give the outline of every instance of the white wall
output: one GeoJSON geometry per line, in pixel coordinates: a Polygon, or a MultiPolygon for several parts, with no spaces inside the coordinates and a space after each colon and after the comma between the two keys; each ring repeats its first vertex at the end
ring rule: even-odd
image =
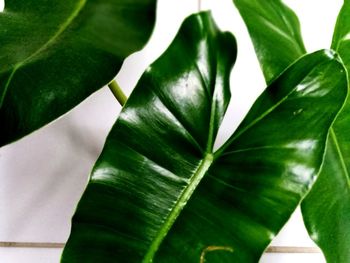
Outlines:
{"type": "MultiPolygon", "coordinates": [[[[65,242],[69,233],[71,216],[86,184],[89,172],[102,148],[105,137],[117,117],[120,108],[108,89],[104,88],[57,121],[41,129],[37,132],[15,143],[0,149],[0,242],[65,242]]],[[[246,30],[237,12],[232,5],[231,0],[202,0],[202,8],[212,8],[221,28],[233,31],[238,40],[239,53],[237,62],[231,77],[233,94],[228,113],[220,130],[218,145],[230,135],[255,99],[265,86],[262,75],[246,30]]],[[[173,38],[183,18],[188,14],[197,10],[198,6],[197,0],[159,0],[158,20],[156,30],[150,42],[142,52],[132,55],[125,63],[117,79],[128,95],[139,77],[150,62],[155,59],[173,38]]],[[[287,3],[297,11],[303,25],[303,34],[309,51],[324,48],[329,46],[336,15],[342,3],[342,0],[288,0],[287,3]]],[[[61,249],[53,248],[13,248],[1,247],[0,252],[0,263],[58,263],[61,249]]],[[[284,229],[273,242],[273,246],[312,247],[313,243],[308,237],[302,222],[299,209],[284,229]]],[[[275,254],[265,254],[261,262],[277,262],[281,263],[298,262],[325,262],[322,254],[275,254]]],[[[0,0],[0,11],[4,1],[0,0]]]]}

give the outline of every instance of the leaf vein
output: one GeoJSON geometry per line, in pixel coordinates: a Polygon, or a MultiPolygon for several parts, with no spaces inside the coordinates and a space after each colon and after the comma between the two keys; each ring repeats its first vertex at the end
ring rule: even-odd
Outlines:
{"type": "Polygon", "coordinates": [[[167,217],[150,246],[145,256],[142,261],[142,263],[148,263],[152,262],[155,254],[158,250],[160,245],[173,225],[183,209],[195,190],[202,179],[207,172],[213,161],[213,157],[212,154],[207,154],[201,162],[191,178],[188,186],[184,189],[179,198],[176,202],[173,208],[167,217]]]}
{"type": "Polygon", "coordinates": [[[348,187],[349,190],[350,188],[350,178],[349,173],[347,169],[347,168],[342,151],[338,142],[338,140],[333,128],[330,129],[330,134],[333,141],[335,145],[337,152],[338,155],[340,160],[341,166],[345,175],[348,187]]]}
{"type": "Polygon", "coordinates": [[[197,140],[191,133],[184,123],[171,109],[163,99],[163,97],[154,90],[151,90],[158,98],[160,102],[161,102],[171,115],[172,116],[173,116],[176,121],[184,130],[186,134],[186,136],[199,151],[202,152],[204,151],[200,144],[197,140]]]}
{"type": "Polygon", "coordinates": [[[52,43],[54,43],[61,34],[68,28],[84,7],[87,1],[88,0],[80,0],[77,5],[76,7],[70,15],[65,21],[65,22],[61,24],[57,32],[43,45],[33,53],[25,59],[22,61],[14,65],[13,69],[6,83],[3,91],[0,97],[0,108],[2,107],[5,97],[7,93],[12,80],[15,74],[19,68],[20,68],[33,58],[49,47],[52,43]]]}

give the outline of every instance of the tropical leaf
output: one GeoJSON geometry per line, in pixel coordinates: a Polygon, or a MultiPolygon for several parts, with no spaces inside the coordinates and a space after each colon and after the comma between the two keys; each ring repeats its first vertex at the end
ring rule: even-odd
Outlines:
{"type": "MultiPolygon", "coordinates": [[[[350,167],[350,140],[348,137],[350,130],[349,121],[350,107],[350,101],[348,100],[345,107],[340,114],[330,131],[323,167],[318,179],[310,193],[303,201],[301,206],[305,224],[310,236],[321,248],[328,262],[337,263],[350,262],[350,256],[349,242],[350,238],[350,167]]],[[[278,38],[280,34],[277,29],[270,38],[257,28],[255,30],[250,30],[251,36],[254,41],[255,48],[262,67],[265,71],[269,71],[272,66],[276,71],[271,76],[265,75],[267,81],[280,74],[288,64],[293,62],[293,57],[289,58],[290,50],[284,50],[284,45],[278,47],[272,39],[278,38]],[[276,62],[264,58],[265,56],[275,58],[279,62],[282,57],[281,68],[275,67],[276,62]],[[275,48],[265,50],[260,47],[270,47],[272,42],[275,48]]],[[[346,0],[338,17],[336,26],[332,42],[332,49],[336,50],[339,54],[348,71],[350,67],[350,1],[346,0]]],[[[257,27],[255,17],[262,17],[260,7],[255,10],[250,7],[251,13],[241,11],[248,27],[257,27]]],[[[300,35],[295,35],[294,41],[292,37],[290,43],[295,46],[296,51],[301,42],[300,35]]],[[[257,1],[250,2],[235,0],[235,2],[241,4],[240,8],[247,8],[257,1]]],[[[264,4],[263,9],[268,10],[269,14],[276,14],[269,9],[270,5],[275,5],[276,1],[270,1],[264,4]]],[[[266,15],[272,21],[271,28],[278,28],[280,23],[266,15]]],[[[299,26],[297,23],[291,31],[299,32],[299,26]]]]}
{"type": "MultiPolygon", "coordinates": [[[[350,100],[348,99],[342,111],[331,129],[330,136],[328,141],[326,155],[322,170],[316,183],[307,197],[302,204],[302,211],[305,224],[311,237],[321,248],[328,262],[339,263],[350,262],[350,190],[350,140],[349,136],[350,130],[350,100]]],[[[349,72],[350,66],[350,46],[349,42],[350,26],[350,1],[345,1],[338,17],[332,43],[332,48],[336,50],[340,55],[349,72]]]]}
{"type": "Polygon", "coordinates": [[[350,175],[350,140],[349,136],[350,128],[350,104],[347,100],[346,107],[341,112],[332,128],[328,142],[325,160],[319,177],[308,196],[302,201],[302,210],[304,221],[311,238],[320,246],[328,262],[339,263],[350,262],[350,247],[349,243],[350,237],[350,175]]]}
{"type": "Polygon", "coordinates": [[[197,262],[257,262],[267,245],[288,219],[315,179],[322,161],[328,130],[346,97],[346,75],[342,65],[331,51],[322,51],[306,56],[287,69],[259,98],[233,136],[218,150],[214,152],[213,147],[218,128],[223,117],[230,97],[229,74],[236,56],[235,41],[231,34],[220,32],[213,23],[209,13],[202,13],[189,17],[183,24],[177,37],[168,49],[144,74],[123,109],[120,116],[108,137],[104,149],[93,170],[91,178],[73,219],[72,231],[62,257],[62,262],[197,262]]]}
{"type": "Polygon", "coordinates": [[[263,72],[267,83],[270,84],[272,80],[288,67],[292,63],[306,53],[302,38],[298,19],[294,12],[285,5],[279,0],[233,0],[243,19],[247,27],[252,40],[263,72]]]}
{"type": "Polygon", "coordinates": [[[350,11],[350,1],[348,0],[344,0],[344,3],[342,7],[338,16],[333,36],[332,43],[332,49],[337,51],[341,56],[343,62],[348,70],[350,69],[350,51],[349,53],[350,47],[350,15],[349,17],[350,11]]]}
{"type": "Polygon", "coordinates": [[[5,0],[5,11],[0,14],[0,146],[18,139],[55,119],[75,106],[92,93],[112,80],[121,66],[123,59],[131,53],[141,48],[149,36],[154,24],[155,0],[98,0],[94,1],[82,0],[5,0]]]}

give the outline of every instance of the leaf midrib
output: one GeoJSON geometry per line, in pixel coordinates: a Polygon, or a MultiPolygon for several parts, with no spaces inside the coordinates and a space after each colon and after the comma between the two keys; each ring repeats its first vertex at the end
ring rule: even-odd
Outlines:
{"type": "MultiPolygon", "coordinates": [[[[188,184],[182,192],[176,202],[170,213],[166,218],[163,224],[155,237],[152,242],[141,263],[148,263],[153,262],[153,259],[161,244],[192,195],[214,161],[213,149],[214,135],[214,128],[215,116],[216,110],[215,99],[211,98],[211,106],[207,144],[204,153],[203,152],[204,157],[199,163],[198,167],[190,178],[188,184]]],[[[202,85],[204,89],[207,94],[208,98],[210,98],[209,86],[214,85],[213,97],[216,91],[216,83],[208,83],[201,70],[197,63],[194,63],[195,70],[197,71],[202,85]]],[[[162,96],[161,96],[155,92],[157,96],[162,102],[163,104],[189,134],[195,143],[196,146],[202,151],[203,151],[197,142],[193,137],[186,127],[174,113],[167,106],[167,104],[162,101],[162,96]]]]}
{"type": "Polygon", "coordinates": [[[33,58],[49,47],[51,44],[55,42],[58,38],[72,23],[86,4],[87,0],[79,0],[76,6],[73,10],[72,12],[67,18],[59,27],[59,28],[53,36],[46,42],[34,52],[22,61],[15,64],[11,73],[6,83],[2,95],[1,93],[0,102],[0,108],[2,107],[4,100],[13,77],[18,69],[20,68],[33,58]]]}
{"type": "Polygon", "coordinates": [[[170,213],[164,221],[164,223],[158,232],[156,236],[151,244],[142,261],[142,263],[151,263],[162,242],[168,233],[183,209],[187,202],[190,198],[212,164],[214,160],[218,158],[226,149],[232,142],[238,138],[244,133],[251,128],[257,123],[263,119],[273,111],[281,104],[288,99],[291,94],[296,91],[297,86],[296,86],[280,100],[248,125],[235,136],[231,137],[221,148],[214,153],[208,151],[212,149],[209,142],[213,140],[211,137],[213,134],[213,120],[215,113],[214,101],[212,101],[211,114],[210,118],[209,131],[210,135],[209,135],[207,147],[207,151],[204,157],[200,163],[198,167],[191,178],[189,183],[183,191],[180,196],[175,205],[172,209],[170,213]]]}
{"type": "Polygon", "coordinates": [[[331,126],[330,131],[330,136],[333,142],[337,152],[340,162],[345,178],[346,176],[347,187],[348,185],[348,190],[350,190],[350,178],[344,158],[344,156],[341,150],[340,146],[338,142],[337,136],[333,128],[331,126]]]}
{"type": "Polygon", "coordinates": [[[186,204],[190,198],[200,182],[210,167],[213,161],[213,156],[211,153],[207,153],[200,163],[198,167],[195,171],[193,176],[192,176],[188,185],[183,191],[170,213],[165,220],[164,223],[151,244],[144,258],[143,257],[142,263],[149,263],[153,261],[154,256],[158,250],[162,242],[166,236],[180,214],[186,204]]]}
{"type": "MultiPolygon", "coordinates": [[[[203,178],[215,159],[222,154],[226,147],[261,120],[263,119],[271,112],[286,100],[288,99],[290,95],[294,92],[296,88],[293,88],[288,94],[257,118],[251,122],[251,123],[235,136],[230,139],[218,150],[214,153],[210,152],[207,152],[192,176],[188,185],[183,191],[180,196],[175,205],[172,209],[170,213],[164,221],[164,223],[151,244],[147,252],[142,261],[142,263],[151,263],[162,242],[166,236],[180,214],[186,204],[194,192],[200,182],[203,178]]],[[[209,129],[212,130],[213,123],[212,121],[215,111],[212,104],[209,129]]],[[[209,143],[207,146],[207,150],[210,149],[209,143]]],[[[210,135],[208,140],[210,142],[210,135]]]]}

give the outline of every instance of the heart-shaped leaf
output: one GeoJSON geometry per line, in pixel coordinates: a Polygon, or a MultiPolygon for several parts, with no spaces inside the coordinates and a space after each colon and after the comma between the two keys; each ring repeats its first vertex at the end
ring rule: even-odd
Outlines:
{"type": "Polygon", "coordinates": [[[144,74],[123,109],[120,116],[108,137],[103,151],[93,170],[91,178],[73,219],[72,231],[62,257],[62,262],[196,262],[257,262],[266,247],[274,236],[282,227],[314,181],[322,161],[328,130],[346,96],[346,75],[342,66],[330,51],[321,51],[302,58],[282,74],[259,98],[233,136],[218,150],[214,152],[213,147],[217,131],[229,101],[229,74],[236,55],[234,38],[228,33],[222,33],[217,29],[208,13],[202,13],[189,17],[183,24],[177,37],[168,49],[144,74]]]}
{"type": "Polygon", "coordinates": [[[268,84],[292,63],[306,53],[301,35],[299,22],[297,17],[292,10],[287,7],[279,0],[270,1],[262,0],[233,0],[243,19],[247,27],[255,48],[263,73],[268,84]]]}
{"type": "Polygon", "coordinates": [[[142,47],[149,36],[154,24],[155,0],[98,0],[94,1],[82,0],[6,0],[5,9],[0,15],[0,146],[20,138],[53,120],[69,110],[95,91],[111,81],[118,71],[125,57],[142,47]]]}
{"type": "MultiPolygon", "coordinates": [[[[332,128],[328,142],[325,160],[318,180],[309,195],[305,199],[302,204],[302,211],[305,224],[311,237],[321,248],[328,262],[339,263],[350,262],[350,169],[350,100],[348,99],[344,107],[332,128]]],[[[333,38],[332,48],[338,51],[349,73],[350,67],[350,1],[346,0],[339,14],[333,38]]]]}

